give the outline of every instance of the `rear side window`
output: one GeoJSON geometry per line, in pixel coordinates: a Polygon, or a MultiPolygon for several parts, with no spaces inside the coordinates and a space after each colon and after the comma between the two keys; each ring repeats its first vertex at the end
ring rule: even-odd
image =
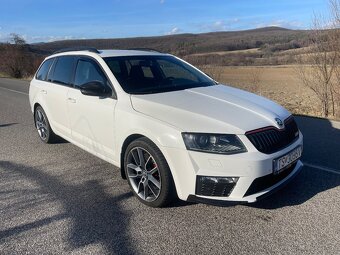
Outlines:
{"type": "Polygon", "coordinates": [[[94,81],[98,81],[104,84],[106,84],[107,81],[105,76],[98,66],[97,64],[92,61],[88,60],[82,60],[82,59],[78,61],[77,69],[76,67],[75,79],[74,83],[75,87],[79,87],[86,83],[94,81]]]}
{"type": "Polygon", "coordinates": [[[45,61],[41,66],[38,72],[37,71],[36,79],[45,81],[47,76],[47,74],[54,59],[49,59],[45,61]]]}
{"type": "Polygon", "coordinates": [[[71,81],[74,68],[75,61],[75,57],[73,56],[61,56],[63,57],[58,57],[57,62],[55,65],[54,69],[53,74],[49,79],[53,82],[58,83],[64,85],[71,85],[71,81]]]}

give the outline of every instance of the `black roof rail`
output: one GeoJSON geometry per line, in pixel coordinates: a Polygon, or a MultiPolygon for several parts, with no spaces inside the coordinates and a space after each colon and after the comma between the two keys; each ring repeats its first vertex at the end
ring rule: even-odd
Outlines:
{"type": "Polygon", "coordinates": [[[155,49],[149,48],[130,48],[127,50],[131,50],[144,51],[148,51],[152,52],[163,53],[155,49]]]}
{"type": "Polygon", "coordinates": [[[54,54],[66,52],[75,51],[87,51],[99,54],[100,53],[96,48],[92,47],[69,47],[71,48],[66,48],[58,50],[52,53],[54,54]]]}

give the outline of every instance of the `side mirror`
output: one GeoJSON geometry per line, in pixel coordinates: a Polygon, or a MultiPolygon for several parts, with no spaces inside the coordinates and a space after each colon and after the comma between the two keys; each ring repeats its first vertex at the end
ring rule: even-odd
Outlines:
{"type": "Polygon", "coordinates": [[[91,81],[80,86],[80,90],[83,95],[92,96],[104,97],[108,97],[112,96],[112,90],[107,86],[102,83],[103,82],[97,81],[91,81]]]}

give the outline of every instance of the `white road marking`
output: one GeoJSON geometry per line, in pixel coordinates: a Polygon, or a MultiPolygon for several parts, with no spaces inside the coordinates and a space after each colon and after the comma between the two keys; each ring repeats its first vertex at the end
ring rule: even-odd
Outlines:
{"type": "Polygon", "coordinates": [[[1,89],[13,92],[25,95],[28,95],[28,93],[23,92],[10,89],[2,87],[0,87],[1,89]]]}
{"type": "Polygon", "coordinates": [[[325,171],[330,173],[339,174],[340,176],[340,170],[338,170],[322,166],[320,166],[308,163],[303,162],[303,163],[305,166],[320,170],[325,171]]]}

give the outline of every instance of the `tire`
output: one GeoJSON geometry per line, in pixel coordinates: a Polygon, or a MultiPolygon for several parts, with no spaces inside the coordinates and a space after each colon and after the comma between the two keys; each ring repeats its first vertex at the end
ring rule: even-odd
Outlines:
{"type": "Polygon", "coordinates": [[[163,155],[157,146],[147,138],[139,138],[129,144],[125,152],[124,159],[124,169],[129,184],[135,196],[143,203],[151,207],[164,207],[168,205],[176,199],[177,195],[170,169],[163,155]]]}
{"type": "Polygon", "coordinates": [[[40,139],[45,143],[52,143],[56,141],[57,140],[57,136],[53,131],[50,125],[46,114],[41,106],[37,106],[34,113],[34,118],[35,126],[37,129],[40,139]]]}

